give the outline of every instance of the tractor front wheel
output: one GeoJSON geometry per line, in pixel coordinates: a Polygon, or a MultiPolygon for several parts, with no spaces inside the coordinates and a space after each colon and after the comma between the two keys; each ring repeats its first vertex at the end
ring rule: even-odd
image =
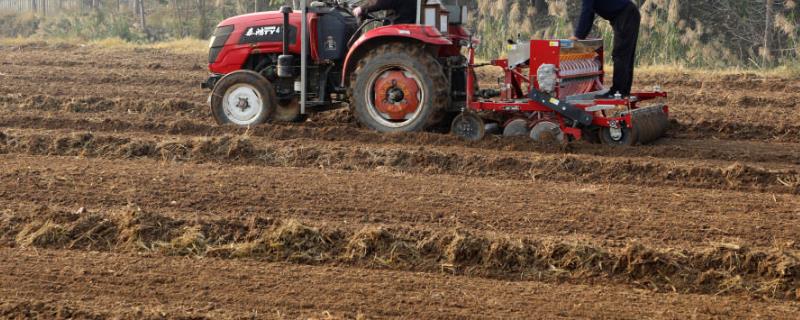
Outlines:
{"type": "Polygon", "coordinates": [[[241,70],[229,74],[220,79],[213,89],[210,101],[213,116],[218,124],[232,124],[244,127],[260,124],[270,120],[275,111],[277,98],[273,87],[269,81],[259,74],[248,70],[241,70]]]}
{"type": "Polygon", "coordinates": [[[449,87],[442,68],[435,58],[420,46],[402,43],[391,43],[376,48],[361,60],[351,82],[351,101],[353,101],[353,111],[359,122],[368,127],[381,132],[412,132],[426,130],[440,120],[442,108],[448,104],[447,91],[449,87]]]}

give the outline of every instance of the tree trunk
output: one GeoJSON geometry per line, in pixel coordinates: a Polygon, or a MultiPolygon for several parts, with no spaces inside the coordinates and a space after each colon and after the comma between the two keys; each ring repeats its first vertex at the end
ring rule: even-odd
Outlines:
{"type": "Polygon", "coordinates": [[[209,37],[208,36],[206,32],[207,18],[206,5],[206,0],[197,0],[198,4],[198,8],[200,12],[199,27],[200,28],[199,32],[199,36],[201,39],[205,39],[209,37]]]}
{"type": "Polygon", "coordinates": [[[146,32],[146,12],[144,6],[144,0],[136,0],[138,1],[140,24],[142,31],[146,32]]]}
{"type": "Polygon", "coordinates": [[[181,37],[185,37],[186,35],[185,33],[183,20],[182,13],[180,9],[179,0],[173,0],[172,2],[173,6],[175,19],[177,20],[178,28],[178,32],[181,37]]]}
{"type": "Polygon", "coordinates": [[[765,67],[771,60],[771,48],[770,50],[772,27],[773,11],[772,9],[774,0],[766,0],[765,20],[764,43],[763,51],[764,57],[763,55],[765,67]]]}

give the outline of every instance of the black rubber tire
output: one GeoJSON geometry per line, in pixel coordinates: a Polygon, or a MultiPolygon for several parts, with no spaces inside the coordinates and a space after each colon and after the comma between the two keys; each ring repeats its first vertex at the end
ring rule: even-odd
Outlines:
{"type": "Polygon", "coordinates": [[[276,108],[277,97],[273,86],[268,80],[256,72],[248,70],[240,70],[228,74],[221,78],[216,84],[212,92],[210,99],[210,105],[212,114],[219,125],[234,124],[225,114],[223,107],[223,99],[225,94],[231,86],[241,83],[245,83],[254,87],[259,93],[263,100],[262,112],[256,118],[252,123],[246,126],[261,124],[271,120],[276,108]]]}
{"type": "Polygon", "coordinates": [[[615,146],[635,146],[638,142],[638,136],[635,129],[624,127],[622,129],[622,138],[618,140],[614,140],[611,136],[610,132],[610,128],[604,128],[600,129],[599,136],[601,142],[606,145],[615,146]]]}
{"type": "Polygon", "coordinates": [[[449,86],[442,67],[432,55],[425,51],[422,45],[416,45],[408,43],[395,42],[379,46],[366,55],[359,63],[354,73],[350,85],[351,110],[362,125],[381,132],[416,132],[423,131],[428,129],[444,118],[441,112],[449,101],[448,94],[449,86]],[[425,98],[420,107],[423,108],[416,119],[405,125],[397,127],[386,126],[375,120],[370,114],[367,108],[371,108],[366,100],[366,92],[371,92],[369,81],[371,76],[375,73],[384,71],[387,65],[400,67],[414,74],[421,83],[425,98]]]}
{"type": "Polygon", "coordinates": [[[300,105],[297,97],[287,101],[278,101],[275,112],[273,116],[273,120],[279,122],[296,123],[300,123],[305,122],[308,118],[308,116],[300,113],[300,105]]]}
{"type": "Polygon", "coordinates": [[[485,124],[483,120],[474,113],[466,112],[456,116],[451,125],[451,133],[467,141],[478,141],[484,138],[485,134],[485,124]]]}
{"type": "MultiPolygon", "coordinates": [[[[466,103],[466,96],[460,101],[450,101],[450,105],[439,113],[439,119],[436,120],[433,131],[438,132],[446,132],[450,131],[450,126],[452,122],[461,112],[460,108],[455,107],[456,103],[466,103]]],[[[450,83],[451,92],[460,91],[466,91],[467,83],[467,74],[466,69],[460,69],[456,70],[453,70],[451,74],[450,83]]],[[[475,85],[476,91],[479,90],[477,75],[473,69],[472,73],[475,80],[475,85]]],[[[461,57],[466,61],[467,57],[461,57]]]]}

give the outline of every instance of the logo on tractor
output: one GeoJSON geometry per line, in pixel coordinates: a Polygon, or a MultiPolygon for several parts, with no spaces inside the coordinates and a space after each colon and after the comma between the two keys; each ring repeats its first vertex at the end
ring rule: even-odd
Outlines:
{"type": "MultiPolygon", "coordinates": [[[[243,33],[239,42],[240,43],[274,42],[281,42],[283,34],[282,25],[266,25],[264,26],[255,26],[247,28],[243,33]]],[[[297,32],[293,25],[288,28],[290,44],[295,44],[297,32]]]]}
{"type": "Polygon", "coordinates": [[[325,50],[330,51],[336,51],[337,49],[337,44],[333,37],[334,36],[329,36],[326,38],[325,45],[325,50]]]}
{"type": "Polygon", "coordinates": [[[281,28],[278,26],[264,26],[260,27],[252,27],[247,30],[245,34],[245,36],[249,37],[254,36],[261,36],[279,34],[281,33],[281,28]]]}

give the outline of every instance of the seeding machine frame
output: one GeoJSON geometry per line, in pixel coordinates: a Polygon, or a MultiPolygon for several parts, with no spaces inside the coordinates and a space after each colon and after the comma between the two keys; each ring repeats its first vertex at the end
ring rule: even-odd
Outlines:
{"type": "Polygon", "coordinates": [[[627,97],[617,94],[608,96],[608,90],[602,87],[604,72],[602,63],[604,54],[602,40],[533,40],[528,43],[517,43],[512,46],[508,58],[493,60],[489,63],[475,64],[475,42],[468,47],[467,109],[453,121],[451,132],[468,140],[480,140],[485,134],[485,119],[498,119],[498,113],[505,129],[515,122],[523,121],[525,130],[534,140],[542,142],[565,142],[581,139],[613,145],[631,145],[650,142],[660,138],[668,127],[669,106],[664,102],[648,106],[639,106],[642,102],[659,98],[666,98],[668,94],[657,87],[651,92],[636,92],[627,97]],[[502,68],[504,74],[500,90],[487,94],[477,90],[476,68],[491,66],[502,68]],[[596,71],[584,61],[582,69],[590,71],[580,73],[568,72],[571,56],[591,56],[598,67],[596,71]],[[581,79],[590,79],[590,87],[579,94],[572,92],[563,92],[570,80],[581,79]],[[545,88],[542,70],[550,68],[552,72],[551,87],[545,88]],[[576,48],[591,49],[588,53],[577,54],[563,53],[576,48]]]}

